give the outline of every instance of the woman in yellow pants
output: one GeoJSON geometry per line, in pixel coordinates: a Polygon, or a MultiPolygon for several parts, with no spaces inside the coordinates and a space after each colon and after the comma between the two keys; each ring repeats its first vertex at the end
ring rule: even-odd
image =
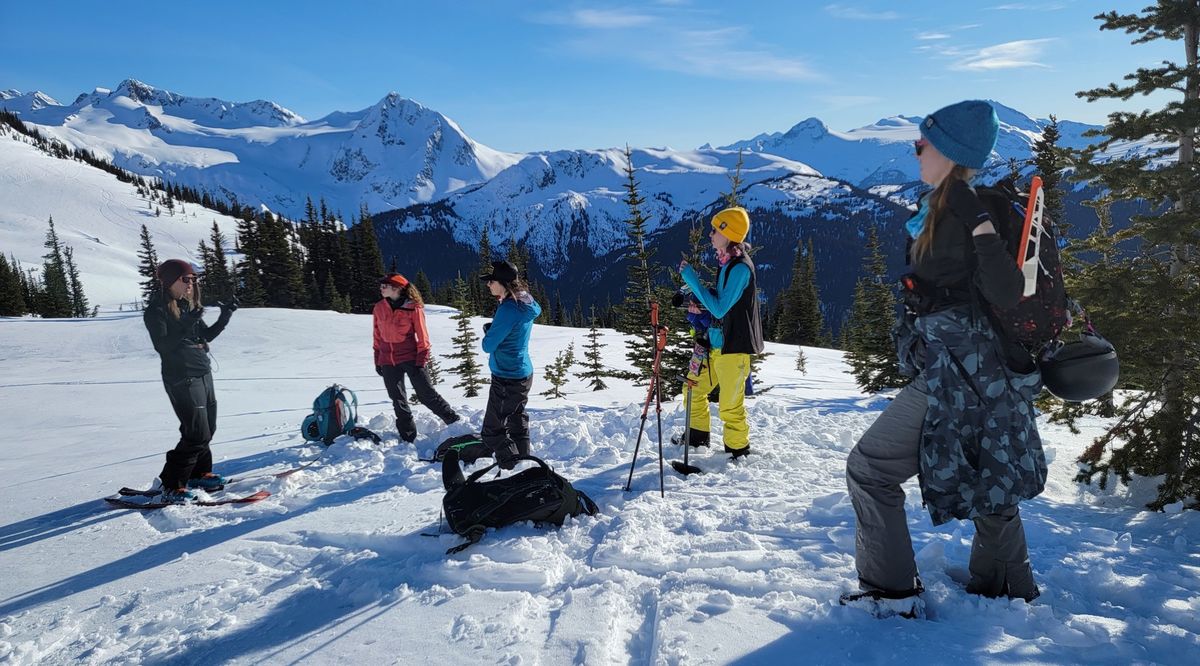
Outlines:
{"type": "Polygon", "coordinates": [[[749,454],[749,431],[744,404],[746,380],[750,370],[750,356],[764,350],[754,265],[749,256],[749,245],[745,242],[750,222],[747,211],[740,207],[731,207],[718,212],[711,220],[712,229],[710,238],[719,263],[715,289],[706,288],[686,260],[680,263],[681,278],[690,288],[695,299],[719,321],[707,331],[711,349],[709,357],[697,374],[687,377],[693,383],[689,443],[696,446],[708,444],[710,428],[707,395],[720,385],[719,414],[724,426],[724,449],[735,458],[749,454]]]}

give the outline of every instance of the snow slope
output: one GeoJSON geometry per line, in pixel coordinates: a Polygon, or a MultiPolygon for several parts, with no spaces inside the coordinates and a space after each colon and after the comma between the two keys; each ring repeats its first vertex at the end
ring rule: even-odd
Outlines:
{"type": "MultiPolygon", "coordinates": [[[[908,485],[907,507],[931,616],[926,621],[878,620],[832,600],[853,586],[853,512],[845,496],[844,463],[849,450],[887,401],[857,393],[838,352],[807,348],[809,374],[793,371],[795,348],[771,344],[749,411],[755,455],[736,463],[707,450],[692,459],[706,473],[685,479],[667,469],[665,497],[660,497],[653,411],[629,493],[623,492],[645,390],[620,381],[597,393],[572,380],[565,400],[530,399],[534,450],[598,502],[602,512],[548,531],[524,525],[487,533],[482,542],[453,557],[443,553],[460,539],[439,533],[440,469],[416,459],[445,437],[480,427],[485,397],[466,398],[445,379],[438,388],[467,419],[448,428],[418,406],[416,445],[398,442],[383,387],[371,368],[369,317],[321,312],[242,309],[213,347],[220,415],[214,447],[218,470],[246,479],[229,492],[266,488],[275,494],[259,504],[221,508],[173,507],[152,514],[106,509],[99,499],[122,485],[147,485],[178,435],[145,332],[136,313],[109,312],[91,320],[0,319],[0,401],[11,436],[0,472],[0,664],[124,663],[446,663],[563,664],[994,663],[1185,664],[1200,653],[1200,516],[1196,512],[1148,513],[1139,508],[1145,492],[1084,490],[1072,482],[1077,454],[1105,423],[1087,420],[1081,437],[1043,425],[1051,472],[1046,493],[1023,506],[1033,565],[1044,595],[1031,605],[969,596],[962,589],[972,529],[967,523],[931,528],[914,482],[908,485]],[[327,450],[302,442],[297,429],[317,393],[334,380],[357,390],[363,418],[386,437],[382,445],[340,440],[327,450]],[[260,476],[320,456],[320,464],[282,480],[260,476]]],[[[546,388],[541,369],[571,340],[581,345],[585,331],[538,326],[534,331],[535,393],[546,388]]],[[[448,308],[429,306],[429,324],[436,354],[446,355],[453,327],[448,308]]],[[[664,405],[664,430],[682,427],[682,408],[674,401],[664,405]]],[[[607,332],[606,361],[624,366],[618,335],[607,332]]],[[[682,452],[667,443],[665,456],[677,460],[682,452]]]]}
{"type": "Polygon", "coordinates": [[[53,217],[60,240],[73,248],[85,293],[92,304],[114,307],[140,300],[137,251],[139,247],[141,225],[147,225],[160,259],[184,258],[196,263],[199,240],[208,239],[215,221],[232,247],[237,220],[197,205],[185,204],[172,214],[163,209],[157,217],[146,198],[138,195],[133,184],[122,183],[112,175],[81,162],[58,159],[41,152],[8,127],[0,130],[0,252],[16,258],[25,268],[41,268],[48,219],[53,217]]]}

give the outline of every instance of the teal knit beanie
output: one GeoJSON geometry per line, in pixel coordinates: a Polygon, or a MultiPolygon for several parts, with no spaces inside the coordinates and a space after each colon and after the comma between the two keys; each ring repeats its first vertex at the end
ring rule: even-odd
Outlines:
{"type": "Polygon", "coordinates": [[[955,163],[973,169],[981,169],[990,155],[998,137],[999,123],[995,111],[989,102],[979,100],[968,100],[947,106],[925,117],[920,126],[920,134],[940,152],[955,163]]]}

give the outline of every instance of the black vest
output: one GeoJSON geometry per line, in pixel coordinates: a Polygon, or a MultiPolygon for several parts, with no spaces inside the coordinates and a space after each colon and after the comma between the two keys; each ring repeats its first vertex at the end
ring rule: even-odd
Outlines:
{"type": "Polygon", "coordinates": [[[761,320],[757,295],[755,266],[749,257],[743,254],[735,260],[730,261],[718,271],[717,286],[722,289],[732,267],[739,263],[746,265],[750,271],[750,280],[738,300],[721,320],[721,328],[724,340],[721,350],[722,354],[741,353],[758,354],[764,350],[761,320]]]}

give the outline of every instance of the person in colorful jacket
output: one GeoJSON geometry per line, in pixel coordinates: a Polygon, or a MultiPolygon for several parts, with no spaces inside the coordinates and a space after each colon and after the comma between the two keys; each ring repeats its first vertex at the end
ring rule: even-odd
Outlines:
{"type": "Polygon", "coordinates": [[[165,502],[180,503],[196,499],[190,489],[219,490],[228,480],[213,472],[213,460],[210,445],[217,424],[217,406],[208,352],[210,343],[224,330],[238,306],[236,298],[227,303],[219,303],[220,315],[212,326],[204,322],[197,276],[190,262],[171,258],[156,268],[160,288],[150,299],[143,313],[143,320],[155,350],[160,356],[162,381],[172,407],[180,423],[180,439],[174,449],[167,452],[164,466],[155,484],[165,502]]]}
{"type": "Polygon", "coordinates": [[[480,439],[493,451],[502,468],[511,469],[514,456],[531,454],[526,405],[533,378],[533,368],[529,354],[529,343],[533,322],[542,311],[541,306],[532,298],[524,281],[519,278],[517,268],[508,261],[493,261],[490,273],[480,276],[499,303],[492,321],[484,325],[483,350],[489,354],[489,367],[492,374],[488,399],[480,439]]]}
{"type": "Polygon", "coordinates": [[[701,307],[719,321],[708,328],[709,355],[698,373],[689,373],[688,380],[693,385],[688,440],[692,446],[707,446],[710,438],[710,416],[706,397],[719,385],[719,414],[724,424],[724,449],[735,459],[750,453],[749,431],[744,404],[746,381],[750,371],[750,355],[763,352],[763,339],[754,265],[749,256],[749,246],[744,241],[749,231],[750,221],[747,211],[740,207],[729,207],[712,217],[710,239],[719,263],[715,291],[703,286],[696,272],[685,260],[680,263],[681,277],[701,306],[689,303],[689,314],[702,314],[701,307]]]}
{"type": "Polygon", "coordinates": [[[968,593],[1031,600],[1038,596],[1017,504],[1042,492],[1047,470],[1032,403],[1042,384],[1029,353],[1001,338],[986,314],[984,301],[1006,309],[1015,306],[1023,294],[1023,276],[969,182],[990,155],[998,134],[998,119],[989,102],[965,101],[941,109],[924,118],[915,147],[922,181],[934,187],[907,223],[909,272],[904,278],[906,309],[895,330],[901,369],[912,379],[860,439],[847,458],[847,484],[856,516],[856,565],[861,592],[843,596],[843,602],[883,600],[905,616],[923,613],[920,581],[909,535],[902,483],[917,475],[924,501],[936,526],[952,519],[971,519],[976,527],[969,563],[968,593]]]}
{"type": "Polygon", "coordinates": [[[402,274],[390,273],[379,280],[381,298],[373,308],[373,341],[375,370],[384,380],[386,389],[394,407],[398,436],[406,442],[414,442],[417,432],[405,388],[406,377],[412,385],[418,400],[448,425],[460,420],[459,416],[433,387],[425,367],[431,354],[431,344],[425,322],[423,300],[418,290],[402,274]]]}

